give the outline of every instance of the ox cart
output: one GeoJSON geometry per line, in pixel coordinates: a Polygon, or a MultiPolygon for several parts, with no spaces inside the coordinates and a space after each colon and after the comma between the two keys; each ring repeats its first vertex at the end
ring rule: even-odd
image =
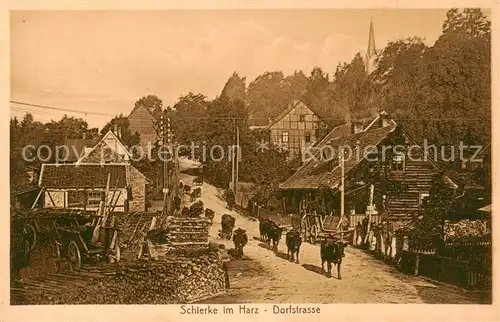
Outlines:
{"type": "Polygon", "coordinates": [[[338,239],[351,240],[354,230],[349,227],[349,222],[345,216],[342,220],[340,216],[336,216],[332,214],[328,215],[321,215],[314,212],[310,213],[294,214],[291,216],[293,229],[301,232],[304,240],[314,244],[326,236],[330,236],[338,239]]]}
{"type": "Polygon", "coordinates": [[[26,257],[43,240],[45,245],[49,245],[51,248],[52,255],[58,262],[65,261],[69,262],[71,270],[77,270],[81,268],[83,262],[90,259],[97,260],[107,259],[110,262],[116,262],[120,261],[119,230],[112,224],[105,227],[101,223],[102,217],[91,212],[78,212],[55,210],[41,211],[26,213],[22,215],[24,220],[23,237],[23,244],[26,257]]]}

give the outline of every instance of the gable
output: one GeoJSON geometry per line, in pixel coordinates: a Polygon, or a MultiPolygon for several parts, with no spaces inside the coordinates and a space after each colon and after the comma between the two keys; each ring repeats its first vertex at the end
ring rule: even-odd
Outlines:
{"type": "Polygon", "coordinates": [[[132,155],[118,137],[110,130],[104,136],[93,148],[85,153],[77,162],[79,163],[84,162],[88,162],[97,163],[115,160],[112,162],[122,162],[129,159],[132,155]]]}
{"type": "Polygon", "coordinates": [[[138,132],[141,136],[146,135],[152,135],[152,134],[156,135],[156,131],[154,128],[156,120],[149,110],[145,106],[140,106],[134,109],[128,117],[129,124],[129,128],[132,133],[138,132]]]}
{"type": "Polygon", "coordinates": [[[315,122],[319,120],[323,122],[323,120],[311,109],[301,101],[295,101],[291,104],[284,110],[268,125],[266,129],[283,128],[288,126],[284,124],[290,121],[294,122],[299,121],[299,115],[305,115],[305,122],[315,122]]]}
{"type": "Polygon", "coordinates": [[[119,154],[107,144],[105,142],[101,142],[77,162],[79,163],[107,163],[105,162],[119,163],[126,162],[125,156],[119,154]]]}

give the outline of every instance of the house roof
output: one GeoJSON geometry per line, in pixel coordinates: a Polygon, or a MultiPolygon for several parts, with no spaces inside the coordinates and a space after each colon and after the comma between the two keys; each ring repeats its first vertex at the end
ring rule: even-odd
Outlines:
{"type": "Polygon", "coordinates": [[[19,196],[25,194],[31,193],[35,191],[39,191],[40,189],[40,188],[36,186],[32,186],[30,187],[26,187],[23,189],[11,189],[11,195],[14,196],[19,196]]]}
{"type": "Polygon", "coordinates": [[[111,173],[110,184],[111,187],[117,186],[119,188],[124,188],[129,186],[129,178],[127,164],[121,164],[108,164],[42,164],[42,168],[39,181],[39,187],[64,189],[65,188],[106,188],[108,176],[111,173]]]}
{"type": "Polygon", "coordinates": [[[268,129],[282,119],[287,115],[298,105],[302,103],[303,104],[313,112],[319,118],[323,121],[329,124],[330,124],[329,117],[323,112],[315,108],[309,106],[302,101],[304,100],[295,100],[293,103],[288,105],[281,113],[268,123],[266,129],[268,129]]]}
{"type": "MultiPolygon", "coordinates": [[[[280,185],[280,189],[316,189],[323,185],[331,188],[335,188],[339,185],[341,178],[341,167],[337,167],[331,171],[320,171],[329,161],[322,158],[321,149],[329,146],[336,151],[342,146],[356,147],[363,152],[368,147],[377,145],[396,129],[397,125],[394,121],[391,125],[373,130],[360,132],[361,133],[351,134],[351,124],[349,123],[339,126],[332,130],[316,147],[319,151],[315,152],[311,159],[307,162],[287,180],[280,185]]],[[[358,165],[364,159],[364,155],[357,159],[355,151],[353,154],[344,161],[344,170],[345,176],[352,169],[358,165]]]]}
{"type": "Polygon", "coordinates": [[[138,105],[134,107],[130,113],[127,118],[131,117],[138,109],[143,108],[155,119],[156,119],[156,118],[150,110],[146,106],[142,105],[138,105]]]}
{"type": "MultiPolygon", "coordinates": [[[[350,171],[356,167],[365,159],[366,155],[362,155],[363,151],[367,151],[367,147],[376,146],[379,144],[398,128],[397,123],[391,119],[389,125],[380,128],[378,121],[382,115],[388,115],[382,111],[374,120],[365,119],[357,122],[364,124],[369,123],[362,132],[351,134],[352,123],[347,123],[336,127],[326,135],[324,139],[314,147],[310,154],[311,158],[307,161],[289,178],[284,182],[280,184],[280,189],[284,190],[289,189],[316,189],[322,186],[334,189],[340,185],[342,167],[338,166],[331,171],[325,169],[331,158],[324,159],[321,152],[326,150],[329,154],[332,149],[324,149],[330,146],[336,154],[339,150],[339,146],[351,147],[352,153],[344,162],[344,176],[347,176],[350,171]]],[[[448,183],[456,187],[455,183],[445,176],[448,183]]],[[[440,168],[437,164],[431,160],[429,160],[436,168],[440,168]]],[[[409,139],[413,140],[409,135],[409,139]]]]}
{"type": "Polygon", "coordinates": [[[96,141],[92,139],[65,139],[65,145],[69,150],[64,150],[63,157],[66,161],[70,162],[74,162],[84,155],[85,148],[93,147],[96,141]]]}

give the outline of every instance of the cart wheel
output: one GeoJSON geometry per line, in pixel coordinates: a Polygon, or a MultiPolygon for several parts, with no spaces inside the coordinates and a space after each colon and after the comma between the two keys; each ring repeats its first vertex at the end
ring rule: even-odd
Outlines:
{"type": "Polygon", "coordinates": [[[108,262],[111,263],[119,262],[121,257],[121,252],[118,238],[116,238],[115,244],[114,248],[108,256],[108,262]]]}
{"type": "Polygon", "coordinates": [[[61,256],[60,249],[60,244],[59,242],[55,240],[52,244],[52,257],[55,271],[58,272],[60,271],[60,260],[61,256]]]}
{"type": "Polygon", "coordinates": [[[311,244],[315,244],[316,241],[318,237],[318,229],[316,225],[315,225],[311,227],[310,242],[311,244]]]}
{"type": "Polygon", "coordinates": [[[68,257],[71,269],[72,270],[79,270],[81,267],[81,255],[80,250],[76,242],[72,240],[69,244],[68,247],[68,257]]]}
{"type": "Polygon", "coordinates": [[[29,251],[33,250],[35,246],[37,239],[37,234],[35,229],[33,225],[29,224],[26,224],[23,229],[23,231],[25,242],[28,242],[29,246],[29,251]]]}

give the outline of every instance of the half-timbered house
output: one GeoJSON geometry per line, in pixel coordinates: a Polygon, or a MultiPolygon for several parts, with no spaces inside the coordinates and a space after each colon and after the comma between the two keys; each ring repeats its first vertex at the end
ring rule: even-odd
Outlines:
{"type": "Polygon", "coordinates": [[[278,115],[274,120],[270,122],[264,130],[269,132],[270,138],[270,142],[289,152],[290,159],[299,155],[304,148],[311,146],[320,138],[317,130],[328,123],[314,111],[300,100],[296,100],[278,115]]]}
{"type": "Polygon", "coordinates": [[[114,206],[114,211],[121,212],[134,211],[141,212],[146,211],[146,190],[147,178],[129,164],[120,163],[93,164],[89,163],[74,164],[43,164],[39,181],[39,187],[43,189],[44,208],[63,208],[74,209],[97,210],[100,202],[106,189],[109,175],[110,181],[108,199],[108,206],[114,206]]]}

